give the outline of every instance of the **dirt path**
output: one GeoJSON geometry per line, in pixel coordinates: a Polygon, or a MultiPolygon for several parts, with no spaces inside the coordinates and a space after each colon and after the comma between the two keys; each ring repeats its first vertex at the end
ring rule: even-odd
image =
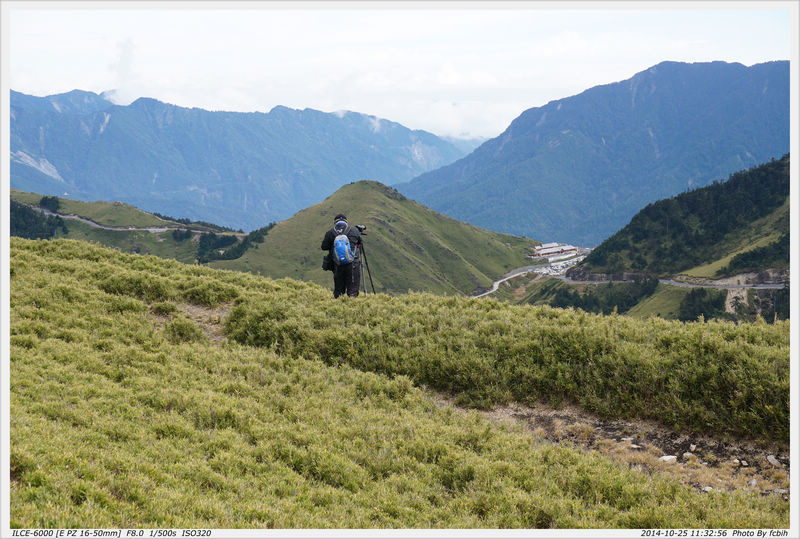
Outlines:
{"type": "MultiPolygon", "coordinates": [[[[212,308],[205,307],[186,303],[180,303],[175,305],[178,311],[191,319],[213,344],[219,347],[226,338],[224,330],[224,321],[232,307],[233,303],[226,304],[212,308]]],[[[163,329],[172,316],[167,315],[151,314],[151,315],[159,327],[163,329]]]]}
{"type": "MultiPolygon", "coordinates": [[[[490,411],[478,412],[494,422],[507,422],[523,426],[550,443],[570,444],[588,451],[594,450],[634,469],[648,473],[663,472],[700,491],[745,489],[759,492],[764,495],[779,495],[789,500],[789,451],[744,440],[723,440],[705,436],[676,433],[653,422],[638,420],[605,420],[571,405],[556,409],[543,405],[532,407],[513,404],[508,406],[499,406],[490,411]]],[[[440,406],[452,406],[466,414],[466,410],[455,407],[451,399],[440,394],[432,394],[440,406]]]]}

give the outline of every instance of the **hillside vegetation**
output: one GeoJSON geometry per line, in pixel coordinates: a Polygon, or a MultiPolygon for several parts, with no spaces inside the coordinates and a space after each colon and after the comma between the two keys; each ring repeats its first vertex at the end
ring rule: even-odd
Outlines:
{"type": "Polygon", "coordinates": [[[747,271],[758,271],[769,268],[788,269],[789,195],[789,179],[790,161],[788,153],[783,158],[731,175],[728,180],[650,204],[635,215],[627,225],[595,249],[572,273],[584,272],[597,273],[641,272],[656,275],[672,275],[720,260],[712,276],[719,277],[747,271]]]}
{"type": "MultiPolygon", "coordinates": [[[[208,229],[209,233],[183,233],[171,230],[153,233],[143,230],[101,230],[73,220],[52,221],[45,232],[40,232],[42,217],[29,210],[12,207],[12,218],[25,223],[31,234],[15,230],[11,234],[31,238],[66,238],[99,243],[126,252],[172,258],[185,263],[199,262],[214,267],[254,273],[275,278],[290,277],[329,286],[332,282],[332,273],[321,271],[321,241],[337,213],[345,212],[351,223],[367,225],[365,248],[376,292],[404,293],[410,290],[447,294],[468,294],[491,283],[509,270],[524,265],[535,240],[486,231],[431,211],[378,182],[361,181],[344,186],[322,203],[302,211],[286,221],[269,224],[238,238],[222,234],[222,227],[180,219],[165,220],[126,204],[101,202],[88,203],[53,197],[61,212],[78,215],[102,224],[118,226],[169,226],[208,229]]],[[[42,195],[12,190],[12,200],[38,206],[42,195]]]]}
{"type": "Polygon", "coordinates": [[[645,320],[654,315],[669,320],[677,320],[694,322],[715,319],[742,322],[789,320],[790,292],[788,284],[780,288],[727,290],[707,287],[688,287],[660,283],[654,278],[637,278],[624,282],[606,282],[598,281],[591,284],[566,282],[561,279],[533,274],[518,277],[506,282],[491,297],[495,299],[517,305],[546,305],[554,307],[582,309],[586,312],[608,314],[613,312],[645,320]]]}
{"type": "MultiPolygon", "coordinates": [[[[162,218],[119,202],[111,203],[102,201],[87,202],[23,192],[12,189],[10,205],[10,235],[30,239],[66,238],[96,243],[130,253],[150,254],[164,258],[171,258],[186,263],[193,263],[208,252],[201,249],[206,242],[200,240],[204,238],[218,238],[214,232],[222,232],[223,228],[212,224],[162,218]],[[48,210],[89,220],[103,226],[118,227],[114,229],[99,228],[78,220],[44,215],[35,208],[44,208],[48,210]],[[178,228],[167,229],[162,232],[151,232],[147,230],[137,230],[136,227],[186,227],[207,232],[192,232],[188,230],[177,232],[178,228]]],[[[219,236],[223,238],[234,236],[219,236]]]]}
{"type": "MultiPolygon", "coordinates": [[[[108,202],[102,201],[88,202],[59,197],[47,197],[57,199],[57,211],[64,214],[76,215],[93,221],[101,225],[116,226],[151,227],[178,226],[178,222],[163,219],[130,205],[119,202],[108,202]]],[[[23,204],[38,206],[43,198],[42,194],[26,192],[11,188],[10,195],[11,199],[23,204]]]]}
{"type": "Polygon", "coordinates": [[[335,214],[344,213],[351,225],[363,224],[367,226],[364,242],[370,271],[377,292],[404,293],[410,290],[447,294],[468,294],[481,287],[486,287],[509,270],[526,264],[526,255],[537,241],[484,230],[439,214],[405,197],[390,187],[371,181],[360,181],[344,186],[324,201],[299,212],[291,218],[276,224],[257,247],[246,252],[237,260],[210,262],[211,267],[253,272],[276,278],[289,277],[332,287],[332,274],[321,270],[322,252],[320,245],[325,232],[332,227],[335,214]]]}
{"type": "Polygon", "coordinates": [[[700,493],[658,473],[649,474],[620,467],[596,453],[552,445],[522,430],[436,407],[418,385],[454,392],[462,403],[484,406],[509,399],[571,401],[607,416],[649,417],[679,428],[748,436],[782,445],[788,444],[789,324],[684,324],[654,319],[644,322],[541,307],[514,307],[493,301],[422,294],[331,299],[329,289],[289,279],[277,280],[119,252],[72,240],[35,241],[11,238],[11,490],[10,511],[12,527],[109,528],[364,528],[387,527],[438,528],[786,528],[789,523],[789,505],[777,496],[762,497],[743,491],[700,493]],[[198,311],[217,323],[200,324],[193,319],[198,311]]]}

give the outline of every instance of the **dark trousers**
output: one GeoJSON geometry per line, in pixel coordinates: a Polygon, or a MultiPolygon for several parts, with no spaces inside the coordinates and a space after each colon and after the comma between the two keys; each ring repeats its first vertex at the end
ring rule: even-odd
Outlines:
{"type": "Polygon", "coordinates": [[[361,273],[360,268],[360,259],[355,259],[352,263],[334,267],[333,275],[334,279],[334,299],[345,293],[349,296],[353,297],[357,297],[359,293],[359,289],[361,273]]]}

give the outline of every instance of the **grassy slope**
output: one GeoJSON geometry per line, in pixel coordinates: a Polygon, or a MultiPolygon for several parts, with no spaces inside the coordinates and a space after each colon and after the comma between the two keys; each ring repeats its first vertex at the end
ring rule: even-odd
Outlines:
{"type": "MultiPolygon", "coordinates": [[[[626,312],[625,316],[644,320],[652,316],[657,316],[666,320],[677,320],[680,302],[691,289],[659,284],[653,295],[644,299],[626,312]]],[[[569,284],[554,278],[550,278],[527,284],[519,283],[526,288],[522,291],[518,289],[514,290],[498,291],[495,299],[506,301],[512,304],[523,305],[548,305],[554,297],[556,291],[563,288],[569,289],[583,293],[596,285],[577,285],[569,284]]]]}
{"type": "MultiPolygon", "coordinates": [[[[162,220],[154,215],[124,203],[99,201],[95,202],[85,202],[63,198],[59,198],[59,212],[61,213],[77,215],[94,221],[100,224],[111,226],[132,226],[141,227],[174,225],[181,226],[177,222],[162,220]]],[[[11,189],[11,199],[26,204],[38,204],[43,195],[11,189]]]]}
{"type": "MultiPolygon", "coordinates": [[[[402,293],[412,290],[451,294],[467,294],[479,287],[486,287],[508,270],[524,265],[533,240],[486,231],[434,212],[404,197],[392,189],[375,182],[361,181],[344,187],[320,204],[302,211],[271,229],[263,243],[248,251],[239,259],[209,263],[213,267],[255,273],[276,278],[290,277],[329,286],[333,277],[320,269],[323,253],[319,245],[335,214],[344,211],[352,224],[367,224],[366,253],[376,290],[380,292],[402,293]]],[[[189,241],[175,242],[169,232],[157,234],[133,231],[108,231],[96,229],[75,221],[66,221],[69,232],[57,236],[93,242],[131,252],[156,255],[189,263],[195,260],[196,250],[189,241]]],[[[60,198],[61,211],[89,218],[102,224],[121,226],[163,226],[166,222],[150,214],[124,204],[100,202],[89,203],[60,198]]],[[[41,199],[40,195],[12,190],[12,197],[19,202],[35,204],[41,199]]]]}
{"type": "Polygon", "coordinates": [[[345,186],[321,203],[301,211],[291,218],[276,225],[257,249],[249,251],[239,260],[211,262],[212,267],[248,271],[274,277],[289,277],[330,286],[332,282],[331,274],[320,269],[323,253],[320,244],[335,215],[340,212],[346,213],[350,224],[367,224],[366,252],[375,287],[378,292],[402,293],[411,290],[424,290],[436,293],[467,294],[479,287],[486,287],[509,270],[526,264],[525,255],[533,244],[533,240],[486,231],[439,214],[401,195],[394,190],[376,182],[360,181],[345,186]]]}
{"type": "MultiPolygon", "coordinates": [[[[188,240],[178,242],[173,239],[171,231],[156,233],[132,230],[107,230],[94,227],[76,220],[67,219],[63,221],[68,229],[67,234],[58,229],[55,238],[66,238],[94,243],[128,252],[143,254],[150,254],[164,258],[172,258],[185,263],[193,263],[196,257],[197,245],[188,240]]],[[[100,224],[111,226],[160,227],[168,225],[177,226],[185,226],[176,222],[163,220],[151,214],[129,205],[117,202],[113,203],[103,202],[85,202],[59,198],[59,212],[70,214],[90,219],[100,224]]],[[[28,193],[12,189],[11,198],[18,202],[36,206],[43,196],[33,193],[28,193]]]]}
{"type": "Polygon", "coordinates": [[[629,310],[626,314],[628,316],[645,319],[651,316],[656,316],[674,321],[678,318],[680,303],[691,290],[690,288],[686,288],[667,285],[660,282],[653,295],[643,300],[629,310]]]}
{"type": "MultiPolygon", "coordinates": [[[[788,325],[685,325],[661,322],[630,326],[620,317],[595,317],[548,309],[503,306],[497,302],[421,295],[330,300],[327,289],[291,280],[274,281],[236,272],[222,272],[151,257],[127,255],[75,241],[31,241],[11,238],[11,463],[10,514],[13,527],[108,528],[364,528],[387,527],[461,528],[787,528],[790,505],[776,496],[761,497],[744,491],[699,493],[664,476],[625,469],[596,454],[544,443],[527,432],[438,408],[404,376],[371,374],[354,368],[392,371],[392,363],[369,364],[381,352],[401,358],[420,354],[433,377],[454,386],[493,383],[482,378],[490,349],[509,356],[522,378],[537,375],[519,362],[510,343],[526,346],[517,331],[548,326],[559,372],[553,379],[588,370],[583,359],[570,353],[571,347],[552,332],[557,327],[580,342],[593,327],[612,338],[604,344],[595,341],[596,364],[637,332],[649,341],[648,327],[681,358],[693,351],[700,363],[676,364],[670,370],[704,378],[702,363],[726,358],[745,367],[751,384],[763,384],[761,364],[771,376],[788,375],[788,325]],[[242,340],[248,324],[256,341],[272,334],[273,350],[227,341],[216,347],[179,308],[183,302],[211,310],[237,299],[227,330],[242,340]],[[328,324],[343,318],[357,321],[356,334],[378,337],[367,354],[357,354],[359,343],[328,324]],[[438,334],[460,336],[445,340],[453,362],[450,368],[437,364],[438,334]],[[486,335],[483,353],[459,337],[466,331],[471,340],[486,335]],[[397,334],[377,324],[393,312],[397,334]],[[771,348],[785,369],[767,361],[771,348]]],[[[635,379],[649,372],[664,376],[664,367],[626,362],[618,366],[619,386],[629,370],[635,379]]],[[[789,387],[763,387],[772,406],[789,387]]],[[[683,392],[677,377],[667,395],[674,400],[683,392]]],[[[756,394],[741,386],[735,392],[747,400],[756,394]]]]}
{"type": "Polygon", "coordinates": [[[112,246],[125,252],[135,252],[141,254],[149,254],[163,258],[171,258],[186,263],[193,263],[197,254],[197,245],[188,239],[180,242],[174,241],[171,231],[156,233],[145,231],[122,231],[98,229],[77,221],[66,221],[68,232],[65,234],[59,230],[56,236],[65,238],[98,243],[105,246],[112,246]]]}
{"type": "MultiPolygon", "coordinates": [[[[715,252],[726,254],[711,262],[682,272],[690,276],[714,278],[717,271],[728,265],[733,257],[739,254],[756,248],[765,246],[779,239],[782,232],[789,229],[789,197],[786,202],[772,213],[754,222],[751,226],[737,234],[728,235],[715,252]]],[[[788,265],[786,268],[775,268],[778,269],[788,269],[788,265]]]]}

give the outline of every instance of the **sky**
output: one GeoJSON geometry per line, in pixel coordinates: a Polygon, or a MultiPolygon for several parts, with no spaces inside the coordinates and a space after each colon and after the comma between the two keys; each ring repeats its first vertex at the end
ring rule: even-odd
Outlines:
{"type": "Polygon", "coordinates": [[[490,138],[498,135],[524,110],[577,94],[594,86],[624,80],[662,61],[701,62],[719,60],[750,65],[766,61],[791,59],[796,2],[522,2],[239,2],[217,3],[185,2],[4,2],[4,55],[7,59],[7,88],[41,97],[77,89],[99,93],[113,90],[113,101],[125,105],[142,96],[181,106],[241,112],[267,112],[277,105],[330,112],[350,110],[394,121],[412,129],[422,129],[441,136],[490,138]]]}

